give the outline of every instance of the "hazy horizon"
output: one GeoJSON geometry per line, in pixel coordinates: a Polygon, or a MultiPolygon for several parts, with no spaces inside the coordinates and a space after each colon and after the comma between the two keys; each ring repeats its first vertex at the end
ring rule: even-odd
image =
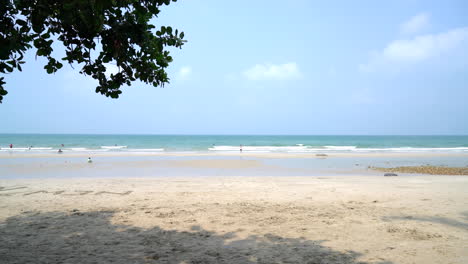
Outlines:
{"type": "Polygon", "coordinates": [[[22,132],[16,133],[2,132],[0,135],[119,135],[142,136],[319,136],[317,137],[324,136],[363,136],[367,137],[378,136],[390,136],[388,137],[399,136],[413,137],[422,136],[422,137],[429,136],[459,136],[463,137],[468,136],[468,134],[186,134],[182,133],[160,134],[146,134],[142,133],[138,134],[130,133],[44,133],[22,132]]]}

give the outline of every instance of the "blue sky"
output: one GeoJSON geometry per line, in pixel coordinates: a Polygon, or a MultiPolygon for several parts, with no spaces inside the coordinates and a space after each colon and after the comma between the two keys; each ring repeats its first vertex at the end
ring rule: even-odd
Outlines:
{"type": "MultiPolygon", "coordinates": [[[[120,99],[114,100],[94,93],[96,82],[79,74],[68,65],[54,75],[45,74],[42,59],[35,60],[33,51],[29,53],[23,71],[6,76],[8,94],[0,108],[0,133],[112,133],[135,134],[411,134],[468,134],[468,1],[429,1],[425,0],[379,1],[311,1],[303,0],[281,1],[236,1],[180,0],[163,9],[155,24],[172,26],[184,31],[188,42],[182,50],[171,50],[174,61],[169,68],[171,83],[163,88],[156,88],[140,83],[124,88],[120,99]]],[[[57,54],[63,51],[57,46],[57,54]]]]}

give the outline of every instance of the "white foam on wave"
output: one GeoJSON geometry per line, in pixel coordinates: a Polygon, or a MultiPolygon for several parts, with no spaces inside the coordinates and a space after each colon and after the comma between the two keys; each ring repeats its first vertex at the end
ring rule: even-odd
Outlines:
{"type": "Polygon", "coordinates": [[[81,152],[85,151],[96,152],[104,152],[115,151],[136,152],[161,152],[165,150],[162,148],[155,148],[135,149],[130,149],[126,147],[128,146],[101,146],[101,148],[99,149],[91,149],[82,147],[68,148],[64,150],[67,150],[81,152]]]}
{"type": "Polygon", "coordinates": [[[292,153],[296,152],[298,153],[302,153],[313,152],[311,153],[320,152],[343,152],[356,151],[359,149],[355,146],[325,146],[321,147],[305,147],[301,149],[295,149],[287,152],[292,152],[292,153]]]}
{"type": "Polygon", "coordinates": [[[101,146],[102,149],[122,149],[127,148],[127,146],[101,146]]]}
{"type": "MultiPolygon", "coordinates": [[[[243,151],[252,152],[283,152],[296,153],[313,152],[336,151],[353,151],[358,148],[355,146],[335,146],[313,147],[309,147],[302,144],[297,144],[294,146],[243,146],[242,149],[243,151]]],[[[225,151],[229,152],[236,151],[240,151],[240,146],[214,146],[208,149],[211,151],[225,151]]]]}
{"type": "MultiPolygon", "coordinates": [[[[362,148],[355,146],[305,146],[302,144],[297,144],[292,146],[242,146],[242,151],[250,153],[269,153],[273,152],[296,153],[371,153],[375,152],[396,153],[407,153],[430,152],[441,152],[464,153],[468,152],[468,147],[390,147],[386,148],[382,147],[362,148]]],[[[140,152],[145,153],[158,153],[166,151],[164,148],[127,148],[127,146],[100,146],[100,148],[92,148],[80,147],[62,148],[63,151],[78,152],[117,152],[136,153],[140,152]]],[[[47,147],[34,147],[30,149],[29,147],[19,147],[9,148],[9,146],[0,147],[0,152],[21,152],[25,153],[32,152],[56,152],[59,148],[47,147]]],[[[213,146],[207,149],[210,151],[219,152],[240,152],[240,146],[233,146],[225,145],[223,146],[213,146]]],[[[194,151],[178,151],[182,153],[190,153],[194,151]]]]}
{"type": "Polygon", "coordinates": [[[370,152],[461,152],[468,151],[468,147],[460,147],[446,148],[442,147],[438,148],[410,147],[401,147],[397,148],[370,148],[356,149],[356,151],[361,151],[361,152],[365,151],[370,152]]]}
{"type": "MultiPolygon", "coordinates": [[[[307,149],[307,147],[303,146],[242,146],[242,151],[251,152],[281,152],[298,151],[307,149]]],[[[214,146],[208,149],[211,151],[226,151],[224,152],[240,151],[240,146],[214,146]]]]}
{"type": "Polygon", "coordinates": [[[76,151],[86,151],[90,150],[90,149],[82,147],[77,147],[73,148],[67,148],[67,150],[76,151]]]}
{"type": "Polygon", "coordinates": [[[6,147],[2,147],[1,150],[6,151],[10,150],[11,151],[37,151],[50,150],[54,149],[51,147],[32,147],[34,148],[26,147],[16,147],[12,148],[6,147]]]}
{"type": "Polygon", "coordinates": [[[30,147],[22,148],[24,147],[11,148],[7,147],[9,148],[1,148],[0,151],[5,152],[9,152],[7,151],[14,152],[21,152],[34,151],[38,152],[39,151],[45,151],[54,149],[51,147],[46,147],[28,148],[30,147]]]}
{"type": "Polygon", "coordinates": [[[111,150],[112,149],[94,149],[82,147],[72,147],[74,148],[71,148],[61,149],[65,151],[80,152],[107,152],[111,150]]]}
{"type": "Polygon", "coordinates": [[[357,149],[357,147],[355,146],[324,146],[325,149],[334,150],[351,151],[357,149]]]}
{"type": "Polygon", "coordinates": [[[3,148],[3,146],[0,150],[1,151],[25,151],[30,149],[28,148],[11,148],[7,147],[3,148]]]}
{"type": "MultiPolygon", "coordinates": [[[[359,148],[356,146],[332,146],[314,147],[310,147],[297,145],[295,146],[243,146],[242,149],[245,152],[277,152],[300,153],[326,153],[349,152],[404,152],[402,153],[409,152],[468,152],[468,147],[454,147],[450,148],[446,147],[434,148],[424,148],[408,147],[386,148],[359,148]]],[[[208,149],[211,151],[226,152],[240,152],[240,146],[214,146],[208,149]]]]}
{"type": "Polygon", "coordinates": [[[159,152],[164,151],[164,148],[150,148],[148,149],[126,149],[126,151],[131,152],[159,152]]]}
{"type": "Polygon", "coordinates": [[[51,150],[54,148],[50,147],[34,147],[29,150],[51,150]]]}

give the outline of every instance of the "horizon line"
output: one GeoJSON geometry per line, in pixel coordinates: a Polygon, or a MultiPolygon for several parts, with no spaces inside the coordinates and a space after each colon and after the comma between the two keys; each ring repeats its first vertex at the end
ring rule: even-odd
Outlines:
{"type": "Polygon", "coordinates": [[[468,134],[203,134],[199,133],[191,134],[180,133],[169,134],[165,133],[157,134],[150,134],[120,133],[114,133],[116,134],[108,133],[33,133],[29,132],[9,133],[0,132],[0,135],[95,135],[130,136],[468,136],[468,134]]]}

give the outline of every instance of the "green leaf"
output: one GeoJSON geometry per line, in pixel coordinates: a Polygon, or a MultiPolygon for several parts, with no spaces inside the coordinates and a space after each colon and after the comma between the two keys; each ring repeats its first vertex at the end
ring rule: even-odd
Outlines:
{"type": "Polygon", "coordinates": [[[44,56],[45,55],[45,51],[41,49],[38,49],[36,53],[37,56],[44,56]]]}
{"type": "MultiPolygon", "coordinates": [[[[54,48],[59,44],[64,44],[66,56],[60,60],[73,64],[81,65],[81,73],[100,82],[95,91],[112,98],[118,98],[121,93],[121,87],[139,81],[157,86],[162,86],[169,81],[165,69],[172,58],[168,55],[167,46],[181,47],[185,42],[181,41],[185,34],[169,26],[161,26],[157,31],[153,18],[160,13],[160,6],[164,4],[171,4],[170,0],[141,1],[131,0],[126,1],[118,0],[71,0],[67,1],[47,0],[32,1],[24,0],[0,0],[0,33],[4,36],[8,36],[7,40],[2,42],[0,52],[0,72],[6,73],[11,72],[16,68],[22,72],[23,55],[28,49],[33,48],[36,56],[47,57],[48,61],[44,67],[45,71],[50,74],[62,68],[63,64],[52,57],[54,48]],[[105,63],[114,62],[121,66],[122,72],[108,79],[105,74],[106,70],[105,63]]],[[[4,79],[0,77],[0,91],[3,96],[7,92],[3,89],[4,79]]]]}
{"type": "Polygon", "coordinates": [[[13,70],[13,68],[5,64],[4,67],[6,70],[7,71],[11,73],[13,70]]]}
{"type": "Polygon", "coordinates": [[[27,22],[23,20],[19,19],[16,20],[16,24],[17,24],[23,27],[27,26],[27,22]]]}

